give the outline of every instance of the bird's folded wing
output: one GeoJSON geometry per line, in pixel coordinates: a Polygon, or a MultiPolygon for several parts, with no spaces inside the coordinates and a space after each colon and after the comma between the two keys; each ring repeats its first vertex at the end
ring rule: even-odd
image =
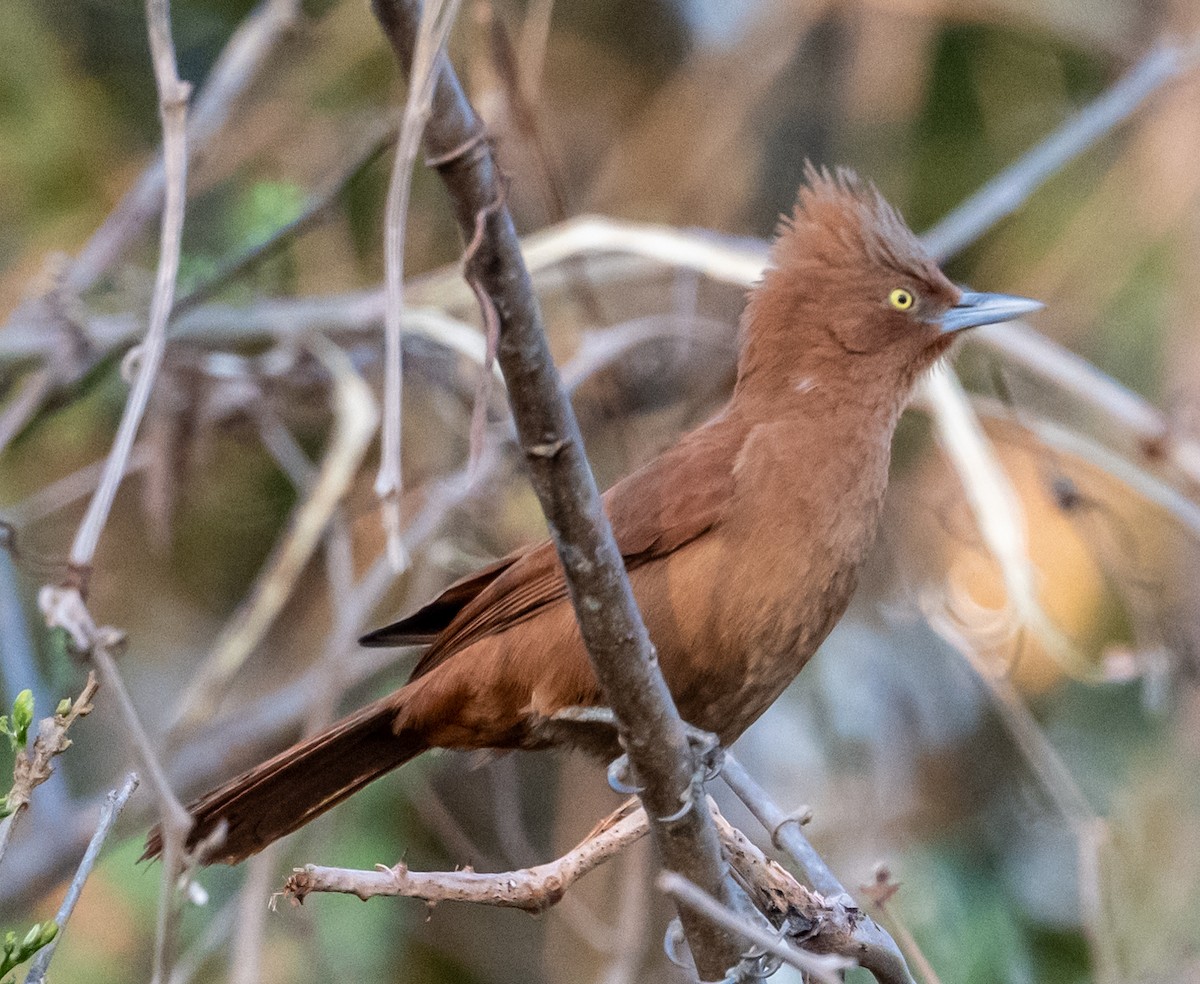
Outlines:
{"type": "MultiPolygon", "coordinates": [[[[603,498],[619,549],[629,570],[666,555],[713,528],[733,494],[734,466],[743,436],[734,428],[716,423],[689,435],[685,440],[610,489],[603,498]]],[[[411,674],[414,679],[428,672],[451,655],[478,640],[518,624],[566,596],[566,584],[553,544],[549,540],[509,555],[448,587],[438,598],[406,618],[371,633],[362,640],[369,645],[432,643],[411,674]]]]}

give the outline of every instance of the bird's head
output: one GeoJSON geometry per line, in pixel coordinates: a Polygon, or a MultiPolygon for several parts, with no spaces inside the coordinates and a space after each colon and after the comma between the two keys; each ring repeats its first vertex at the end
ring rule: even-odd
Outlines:
{"type": "Polygon", "coordinates": [[[898,213],[873,186],[846,169],[818,170],[809,164],[793,215],[781,222],[763,281],[752,291],[743,325],[744,345],[739,377],[754,374],[786,381],[799,372],[815,373],[825,381],[843,380],[856,386],[878,384],[906,393],[913,380],[941,356],[962,329],[1008,320],[1041,308],[1039,303],[1021,297],[973,292],[956,285],[945,276],[898,213]]]}

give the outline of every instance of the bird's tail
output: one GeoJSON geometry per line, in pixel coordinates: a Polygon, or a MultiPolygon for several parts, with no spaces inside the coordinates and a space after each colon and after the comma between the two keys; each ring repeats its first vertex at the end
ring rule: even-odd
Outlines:
{"type": "MultiPolygon", "coordinates": [[[[188,807],[195,821],[187,842],[191,848],[224,825],[224,836],[203,859],[203,863],[238,863],[328,810],[379,777],[426,750],[426,744],[414,731],[393,731],[397,708],[395,695],[389,695],[345,717],[322,732],[290,748],[205,795],[188,807]]],[[[157,827],[150,832],[143,859],[157,857],[162,851],[161,830],[157,827]]]]}

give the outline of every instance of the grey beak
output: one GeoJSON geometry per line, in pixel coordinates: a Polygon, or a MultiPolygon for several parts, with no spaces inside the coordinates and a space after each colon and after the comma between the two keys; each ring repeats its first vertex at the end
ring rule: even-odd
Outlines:
{"type": "Polygon", "coordinates": [[[1041,302],[1018,296],[993,293],[986,293],[964,290],[957,304],[943,315],[938,321],[942,333],[947,334],[970,328],[1007,321],[1036,311],[1045,306],[1041,302]]]}

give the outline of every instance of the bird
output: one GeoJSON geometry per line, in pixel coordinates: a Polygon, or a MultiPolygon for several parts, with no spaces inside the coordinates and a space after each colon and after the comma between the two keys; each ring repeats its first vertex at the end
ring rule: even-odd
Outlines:
{"type": "MultiPolygon", "coordinates": [[[[604,493],[604,506],[668,687],[684,723],[727,746],[758,718],[798,674],[843,614],[875,536],[888,479],[892,436],[919,377],[942,357],[962,330],[1023,316],[1043,306],[1024,297],[971,291],[950,281],[878,188],[849,169],[807,166],[793,211],[780,219],[764,275],[751,289],[740,321],[737,375],[731,398],[715,416],[604,493]]],[[[602,721],[605,698],[583,645],[554,545],[548,540],[511,553],[453,584],[414,614],[363,636],[365,646],[426,646],[406,684],[203,796],[189,806],[194,822],[187,843],[214,842],[203,862],[237,863],[299,828],[376,779],[430,749],[497,750],[575,747],[607,758],[620,753],[614,729],[602,721]]],[[[158,830],[149,836],[146,857],[162,852],[158,830]]]]}

